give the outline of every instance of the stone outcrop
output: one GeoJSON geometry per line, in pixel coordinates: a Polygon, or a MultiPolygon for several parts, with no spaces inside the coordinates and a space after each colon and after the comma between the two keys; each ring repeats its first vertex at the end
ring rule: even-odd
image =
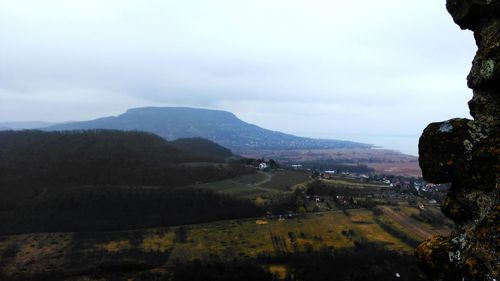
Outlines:
{"type": "Polygon", "coordinates": [[[472,67],[467,79],[467,84],[473,91],[473,99],[468,103],[473,120],[463,119],[454,119],[428,125],[421,136],[419,145],[420,165],[425,179],[435,183],[451,183],[451,189],[442,204],[442,211],[455,222],[456,226],[450,237],[435,237],[420,244],[415,253],[421,267],[432,280],[500,280],[500,206],[499,202],[500,186],[500,130],[499,126],[500,108],[500,0],[447,0],[446,6],[454,21],[463,29],[473,30],[478,50],[472,63],[472,67]]]}

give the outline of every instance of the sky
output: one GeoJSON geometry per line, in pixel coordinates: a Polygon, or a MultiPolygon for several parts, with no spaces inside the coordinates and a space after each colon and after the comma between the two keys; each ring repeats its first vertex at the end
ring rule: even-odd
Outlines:
{"type": "Polygon", "coordinates": [[[445,7],[445,1],[360,0],[356,1],[324,0],[102,0],[0,0],[0,122],[19,121],[52,121],[85,120],[119,114],[130,108],[146,106],[188,106],[231,111],[243,120],[270,129],[302,136],[362,141],[416,155],[418,138],[427,123],[457,117],[470,117],[466,103],[471,97],[471,91],[466,86],[466,78],[476,49],[471,31],[463,31],[454,24],[445,7]]]}

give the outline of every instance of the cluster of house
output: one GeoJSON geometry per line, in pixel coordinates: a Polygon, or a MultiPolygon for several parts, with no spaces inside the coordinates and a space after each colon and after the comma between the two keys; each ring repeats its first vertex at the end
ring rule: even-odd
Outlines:
{"type": "Polygon", "coordinates": [[[331,179],[335,177],[340,177],[360,180],[368,182],[377,183],[381,183],[385,184],[389,187],[392,187],[396,189],[420,192],[436,192],[445,191],[448,189],[448,185],[444,184],[434,184],[426,181],[422,179],[417,179],[412,177],[394,176],[372,175],[368,175],[360,173],[346,172],[340,172],[333,170],[327,170],[325,171],[317,172],[313,174],[313,177],[318,177],[324,179],[331,179]]]}
{"type": "Polygon", "coordinates": [[[445,184],[436,184],[428,182],[420,178],[397,176],[373,175],[367,178],[371,182],[375,182],[387,184],[388,186],[403,190],[414,190],[418,192],[422,191],[423,192],[433,192],[446,191],[449,187],[445,184]]]}
{"type": "Polygon", "coordinates": [[[389,182],[389,186],[392,187],[403,189],[413,189],[418,192],[435,192],[444,191],[448,189],[448,185],[439,184],[435,184],[427,182],[421,179],[402,179],[404,180],[387,181],[389,182]]]}
{"type": "Polygon", "coordinates": [[[336,176],[344,177],[353,179],[366,180],[370,179],[370,176],[366,175],[367,174],[358,173],[346,172],[344,171],[340,172],[333,170],[327,170],[319,173],[319,176],[322,178],[326,179],[330,179],[336,176]]]}

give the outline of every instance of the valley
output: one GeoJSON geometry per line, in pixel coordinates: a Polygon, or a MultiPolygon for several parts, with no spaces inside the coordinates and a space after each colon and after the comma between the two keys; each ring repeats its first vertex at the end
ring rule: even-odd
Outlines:
{"type": "Polygon", "coordinates": [[[67,1],[0,1],[0,253],[0,281],[500,281],[500,36],[500,0],[384,1],[67,1]]]}
{"type": "Polygon", "coordinates": [[[72,131],[0,131],[0,189],[4,195],[0,199],[0,281],[41,280],[88,281],[113,280],[249,280],[320,280],[327,276],[344,276],[342,280],[366,280],[367,275],[381,281],[396,273],[408,280],[426,280],[415,264],[413,249],[421,241],[433,235],[447,234],[453,225],[440,211],[439,206],[448,189],[448,185],[436,185],[423,181],[417,171],[408,168],[417,163],[415,158],[397,152],[363,147],[350,148],[278,149],[229,149],[213,141],[197,137],[169,140],[149,132],[97,128],[72,131]],[[359,272],[357,264],[364,264],[365,270],[359,272]]]}

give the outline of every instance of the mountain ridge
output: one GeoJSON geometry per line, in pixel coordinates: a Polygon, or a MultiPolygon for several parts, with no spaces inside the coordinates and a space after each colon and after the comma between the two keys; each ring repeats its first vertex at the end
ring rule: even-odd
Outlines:
{"type": "Polygon", "coordinates": [[[50,126],[42,129],[50,131],[69,130],[104,129],[129,130],[145,131],[156,134],[168,140],[175,140],[181,138],[205,138],[233,150],[248,149],[252,148],[259,149],[300,149],[305,148],[309,149],[324,148],[372,148],[370,144],[341,140],[306,138],[267,129],[245,122],[229,111],[183,107],[142,107],[129,109],[125,113],[115,116],[104,117],[92,120],[66,123],[50,126]]]}

